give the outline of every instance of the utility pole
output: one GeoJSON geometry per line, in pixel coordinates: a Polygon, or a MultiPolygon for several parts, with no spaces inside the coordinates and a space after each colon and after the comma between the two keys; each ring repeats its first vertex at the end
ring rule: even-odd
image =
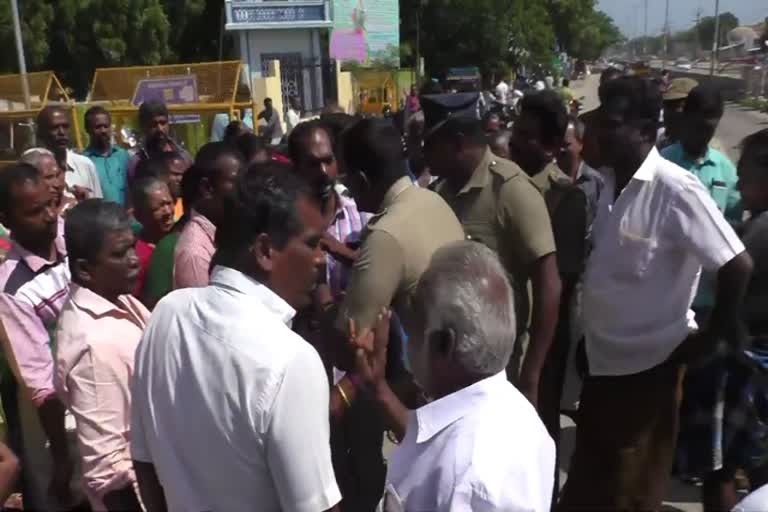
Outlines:
{"type": "Polygon", "coordinates": [[[662,68],[666,68],[666,63],[668,59],[668,49],[670,32],[669,19],[669,0],[666,0],[665,20],[664,25],[664,55],[663,59],[662,68]]]}
{"type": "Polygon", "coordinates": [[[31,105],[29,87],[23,43],[17,0],[11,0],[11,6],[14,28],[15,38],[19,68],[21,82],[21,86],[26,110],[31,110],[31,105]]]}
{"type": "Polygon", "coordinates": [[[648,30],[648,0],[644,0],[644,21],[643,44],[643,56],[647,55],[648,30]]]}
{"type": "Polygon", "coordinates": [[[694,57],[693,55],[693,60],[696,60],[701,50],[701,40],[699,30],[701,20],[701,16],[704,10],[699,6],[694,14],[696,15],[694,28],[696,45],[695,52],[694,57]]]}
{"type": "Polygon", "coordinates": [[[710,59],[710,76],[714,75],[715,68],[716,62],[718,56],[719,48],[719,30],[720,26],[719,13],[719,0],[715,0],[715,20],[712,51],[710,59]]]}

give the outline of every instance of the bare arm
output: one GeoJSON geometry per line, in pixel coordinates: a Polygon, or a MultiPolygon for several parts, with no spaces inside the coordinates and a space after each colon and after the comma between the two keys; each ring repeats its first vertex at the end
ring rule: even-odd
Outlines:
{"type": "Polygon", "coordinates": [[[167,506],[163,489],[158,478],[153,464],[134,460],[133,463],[139,487],[141,498],[146,508],[147,512],[167,512],[167,506]]]}
{"type": "Polygon", "coordinates": [[[50,443],[49,448],[53,462],[53,470],[50,491],[60,502],[67,503],[71,501],[71,495],[69,486],[72,476],[73,468],[69,453],[64,419],[65,407],[57,397],[52,395],[38,407],[38,415],[43,429],[50,443]]]}
{"type": "Polygon", "coordinates": [[[20,469],[19,461],[12,451],[3,443],[0,443],[0,503],[4,503],[13,491],[20,469]]]}
{"type": "Polygon", "coordinates": [[[720,268],[717,275],[717,288],[714,307],[709,325],[707,330],[715,337],[728,340],[735,349],[745,337],[737,334],[744,331],[740,321],[740,313],[743,300],[753,269],[753,261],[745,250],[720,268]]]}
{"type": "Polygon", "coordinates": [[[540,373],[553,340],[558,320],[560,297],[562,287],[557,266],[556,254],[552,253],[541,258],[532,264],[530,273],[532,285],[532,315],[529,346],[522,366],[520,378],[520,390],[534,406],[538,407],[538,389],[540,373]]]}

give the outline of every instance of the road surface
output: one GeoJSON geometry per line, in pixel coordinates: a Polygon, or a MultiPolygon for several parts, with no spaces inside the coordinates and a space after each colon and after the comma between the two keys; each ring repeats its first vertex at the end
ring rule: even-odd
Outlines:
{"type": "MultiPolygon", "coordinates": [[[[762,113],[747,109],[737,104],[727,104],[725,114],[718,128],[716,135],[723,145],[732,160],[737,161],[739,154],[738,147],[744,137],[754,132],[768,127],[768,114],[762,113]]],[[[585,112],[598,107],[597,87],[600,79],[597,75],[593,75],[582,81],[576,81],[572,83],[572,87],[578,96],[584,96],[583,104],[585,112]]],[[[702,77],[701,82],[706,81],[706,77],[702,77]]]]}

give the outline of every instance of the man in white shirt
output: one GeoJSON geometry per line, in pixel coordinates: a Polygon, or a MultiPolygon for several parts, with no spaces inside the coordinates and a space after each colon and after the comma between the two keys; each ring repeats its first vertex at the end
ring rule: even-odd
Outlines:
{"type": "Polygon", "coordinates": [[[132,453],[142,498],[148,510],[197,511],[238,511],[242,510],[316,512],[334,510],[341,497],[332,470],[329,440],[329,390],[323,365],[316,349],[290,329],[297,308],[308,306],[324,257],[319,244],[326,225],[306,186],[290,172],[273,169],[267,162],[262,170],[241,179],[236,199],[226,213],[229,217],[217,235],[217,260],[208,287],[176,290],[158,303],[137,352],[133,386],[132,453]]]}
{"type": "Polygon", "coordinates": [[[593,248],[584,277],[583,310],[586,347],[590,376],[585,380],[578,412],[576,446],[558,510],[659,510],[669,478],[676,441],[682,364],[710,354],[721,339],[733,343],[738,311],[753,266],[741,242],[696,176],[662,158],[654,147],[661,97],[657,86],[640,78],[619,78],[601,86],[600,152],[608,166],[592,232],[593,248]],[[699,332],[690,308],[703,267],[719,274],[716,304],[711,323],[699,332]]]}
{"type": "Polygon", "coordinates": [[[299,98],[294,96],[290,98],[289,108],[286,114],[286,135],[290,135],[292,131],[301,121],[301,103],[299,98]]]}
{"type": "Polygon", "coordinates": [[[495,90],[496,99],[503,105],[507,105],[509,90],[509,86],[502,78],[499,83],[496,85],[495,90]]]}
{"type": "MultiPolygon", "coordinates": [[[[395,397],[382,375],[385,362],[388,319],[386,315],[378,321],[372,353],[359,348],[356,359],[357,372],[379,402],[395,433],[402,441],[391,456],[388,469],[384,510],[397,510],[393,503],[401,502],[402,510],[449,512],[458,511],[491,512],[533,511],[548,512],[551,504],[555,466],[555,445],[533,406],[507,379],[505,369],[513,350],[516,329],[512,290],[503,267],[492,250],[477,242],[463,241],[449,244],[436,251],[416,290],[415,310],[419,325],[408,342],[408,357],[415,377],[432,401],[414,411],[407,411],[395,397]]],[[[371,342],[361,333],[361,347],[371,342]]]]}
{"type": "Polygon", "coordinates": [[[64,196],[80,200],[103,197],[102,189],[95,166],[89,158],[78,154],[70,149],[70,122],[68,114],[58,106],[48,106],[41,110],[37,118],[37,136],[41,144],[55,154],[58,165],[65,171],[65,186],[64,196]]]}

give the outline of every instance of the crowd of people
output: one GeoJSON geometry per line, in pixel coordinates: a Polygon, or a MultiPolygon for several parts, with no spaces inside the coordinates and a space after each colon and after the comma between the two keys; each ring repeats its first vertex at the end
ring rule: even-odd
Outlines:
{"type": "MultiPolygon", "coordinates": [[[[519,115],[510,130],[478,115],[477,93],[412,92],[409,110],[421,113],[405,134],[392,120],[349,115],[335,109],[309,121],[292,114],[284,150],[237,124],[192,155],[172,138],[166,105],[151,100],[138,108],[144,144],[134,155],[113,144],[110,112],[94,106],[83,117],[91,142],[82,155],[71,150],[69,112],[48,106],[37,116],[37,146],[0,172],[0,223],[10,232],[8,253],[0,266],[0,386],[8,446],[0,444],[0,499],[21,489],[24,510],[165,511],[518,511],[659,510],[672,473],[703,480],[702,499],[707,512],[737,507],[736,474],[747,474],[751,493],[738,510],[768,510],[768,336],[768,129],[746,138],[737,167],[712,144],[724,104],[716,88],[675,81],[663,91],[654,82],[608,70],[601,77],[599,109],[577,117],[569,115],[562,95],[553,90],[533,91],[520,99],[519,115]],[[584,383],[577,408],[575,449],[570,464],[561,457],[560,416],[565,378],[573,358],[584,383]],[[385,461],[382,448],[387,437],[396,445],[385,461]],[[563,487],[560,467],[569,471],[563,487]]],[[[281,118],[267,106],[264,120],[277,126],[281,118]]]]}

